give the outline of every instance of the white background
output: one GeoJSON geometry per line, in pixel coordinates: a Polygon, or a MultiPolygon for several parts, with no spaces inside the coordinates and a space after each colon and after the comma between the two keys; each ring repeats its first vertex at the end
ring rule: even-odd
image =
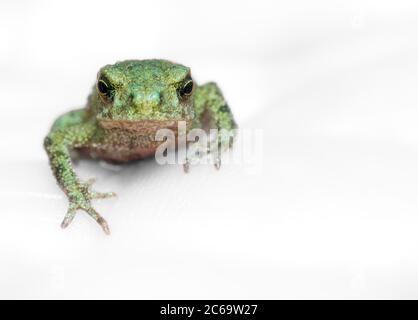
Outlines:
{"type": "Polygon", "coordinates": [[[2,1],[0,5],[0,150],[0,298],[397,298],[418,298],[418,91],[418,6],[416,1],[209,1],[2,1]],[[97,177],[96,190],[118,192],[119,198],[97,202],[95,206],[109,222],[113,234],[107,238],[92,219],[81,211],[67,231],[58,228],[67,208],[67,200],[54,181],[41,143],[55,117],[72,108],[83,106],[100,66],[128,58],[166,58],[190,66],[196,80],[201,83],[215,79],[221,86],[241,128],[263,130],[261,166],[226,164],[218,173],[210,166],[193,167],[187,176],[179,166],[159,166],[152,160],[121,166],[111,166],[93,161],[81,161],[75,167],[81,178],[97,177]]]}

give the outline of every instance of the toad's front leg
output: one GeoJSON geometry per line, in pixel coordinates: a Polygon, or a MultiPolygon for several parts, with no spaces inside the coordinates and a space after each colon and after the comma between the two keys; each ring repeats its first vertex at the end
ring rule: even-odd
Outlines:
{"type": "Polygon", "coordinates": [[[53,129],[45,139],[44,144],[45,149],[49,157],[51,167],[54,175],[60,187],[66,194],[70,203],[67,213],[61,225],[65,229],[72,221],[78,209],[83,210],[99,223],[106,234],[110,233],[108,225],[104,218],[91,206],[91,199],[104,198],[114,196],[114,193],[97,193],[90,190],[93,179],[86,182],[81,182],[78,178],[72,166],[70,155],[71,149],[86,146],[90,143],[95,131],[95,125],[88,123],[84,124],[80,124],[58,129],[53,129]]]}
{"type": "Polygon", "coordinates": [[[189,169],[190,163],[197,161],[201,157],[205,155],[210,155],[213,159],[215,168],[219,169],[221,164],[221,153],[231,146],[237,126],[231,111],[216,83],[211,82],[201,86],[196,89],[195,98],[195,117],[193,127],[204,129],[210,134],[211,129],[216,129],[214,135],[209,135],[209,140],[205,140],[203,144],[200,142],[193,142],[188,145],[187,159],[184,168],[186,173],[189,169]]]}

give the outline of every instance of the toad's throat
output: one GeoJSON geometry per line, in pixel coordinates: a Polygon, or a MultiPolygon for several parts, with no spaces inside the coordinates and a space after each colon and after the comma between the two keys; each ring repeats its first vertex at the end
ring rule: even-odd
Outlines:
{"type": "Polygon", "coordinates": [[[180,121],[185,121],[183,120],[142,120],[138,121],[128,120],[108,120],[102,119],[99,124],[105,129],[122,129],[132,131],[136,131],[140,132],[145,131],[156,131],[160,129],[169,129],[177,131],[178,127],[180,121]]]}

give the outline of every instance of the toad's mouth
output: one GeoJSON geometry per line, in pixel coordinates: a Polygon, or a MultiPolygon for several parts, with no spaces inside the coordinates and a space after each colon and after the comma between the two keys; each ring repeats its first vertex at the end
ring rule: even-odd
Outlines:
{"type": "Polygon", "coordinates": [[[188,126],[191,122],[187,122],[183,119],[179,120],[119,120],[101,119],[99,121],[101,126],[105,129],[122,129],[132,131],[156,131],[160,129],[169,129],[177,131],[181,121],[185,122],[185,125],[188,126]]]}

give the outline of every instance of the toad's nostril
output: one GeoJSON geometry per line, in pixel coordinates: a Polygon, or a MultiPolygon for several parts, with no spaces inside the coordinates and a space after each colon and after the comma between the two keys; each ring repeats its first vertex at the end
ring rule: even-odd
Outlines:
{"type": "Polygon", "coordinates": [[[137,93],[134,95],[132,95],[132,102],[135,104],[133,105],[140,106],[142,104],[143,100],[143,95],[141,93],[137,93]]]}
{"type": "Polygon", "coordinates": [[[161,103],[161,97],[159,92],[145,93],[141,93],[137,92],[132,98],[132,102],[136,107],[138,111],[144,112],[152,110],[154,108],[158,107],[161,103]]]}
{"type": "Polygon", "coordinates": [[[158,105],[160,102],[161,98],[159,93],[157,92],[153,92],[149,94],[148,99],[148,100],[150,103],[158,105]]]}

